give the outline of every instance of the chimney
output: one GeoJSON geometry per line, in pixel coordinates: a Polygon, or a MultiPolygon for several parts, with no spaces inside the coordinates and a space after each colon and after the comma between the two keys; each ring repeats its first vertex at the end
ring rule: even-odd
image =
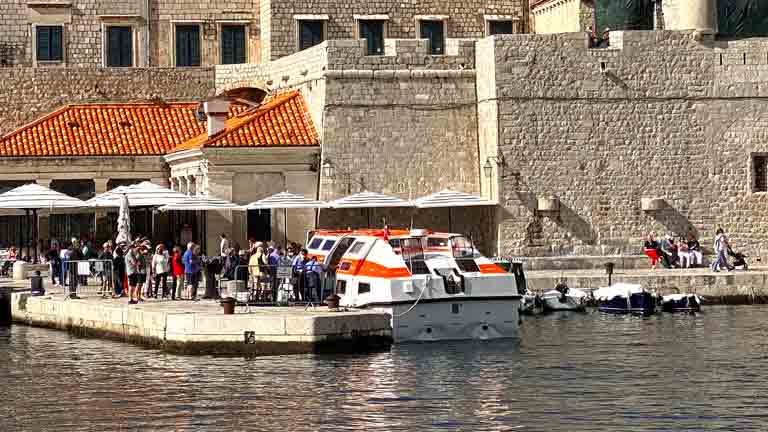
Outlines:
{"type": "Polygon", "coordinates": [[[224,130],[228,112],[229,110],[229,101],[221,99],[214,99],[204,103],[204,111],[207,116],[207,131],[209,137],[213,136],[224,130]]]}

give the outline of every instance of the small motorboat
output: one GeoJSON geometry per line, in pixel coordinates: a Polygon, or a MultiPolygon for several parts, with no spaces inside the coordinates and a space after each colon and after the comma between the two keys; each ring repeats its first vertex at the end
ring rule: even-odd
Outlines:
{"type": "Polygon", "coordinates": [[[537,303],[536,295],[530,293],[526,293],[522,295],[520,306],[520,314],[529,315],[534,314],[537,303]]]}
{"type": "Polygon", "coordinates": [[[682,293],[684,294],[674,294],[666,295],[661,297],[661,303],[662,311],[674,313],[674,312],[693,313],[701,311],[702,298],[696,294],[682,293]]]}
{"type": "Polygon", "coordinates": [[[585,311],[588,296],[586,292],[574,288],[570,288],[564,283],[559,283],[554,289],[543,293],[540,297],[544,311],[585,311]]]}
{"type": "Polygon", "coordinates": [[[605,313],[620,314],[651,315],[655,312],[656,300],[653,294],[638,284],[617,283],[613,285],[595,290],[593,296],[598,304],[598,310],[605,313]]]}

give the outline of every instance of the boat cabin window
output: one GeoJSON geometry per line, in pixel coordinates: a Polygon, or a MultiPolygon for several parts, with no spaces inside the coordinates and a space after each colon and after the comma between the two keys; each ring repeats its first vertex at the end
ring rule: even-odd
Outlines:
{"type": "Polygon", "coordinates": [[[423,244],[420,238],[406,238],[400,240],[401,254],[407,266],[412,274],[430,274],[430,271],[424,260],[423,244]]]}
{"type": "Polygon", "coordinates": [[[308,249],[318,249],[324,240],[321,238],[314,238],[311,242],[308,247],[308,249]]]}
{"type": "Polygon", "coordinates": [[[347,254],[352,255],[356,255],[360,253],[365,245],[366,245],[366,242],[358,241],[351,247],[347,253],[347,254]]]}
{"type": "MultiPolygon", "coordinates": [[[[341,259],[356,239],[355,237],[344,237],[338,241],[338,245],[333,251],[327,259],[326,264],[329,268],[336,269],[341,259]]],[[[323,250],[327,250],[325,248],[326,244],[323,245],[323,250]]],[[[332,239],[327,241],[333,241],[332,239]]]]}
{"type": "Polygon", "coordinates": [[[449,245],[449,239],[447,238],[442,238],[430,237],[428,238],[427,239],[427,247],[430,248],[447,248],[449,245]]]}
{"type": "Polygon", "coordinates": [[[346,281],[344,280],[337,280],[336,283],[336,291],[335,289],[336,294],[345,294],[346,292],[346,281]]]}
{"type": "Polygon", "coordinates": [[[358,294],[360,294],[369,293],[371,290],[370,284],[361,282],[358,286],[358,294]]]}
{"type": "Polygon", "coordinates": [[[465,237],[461,236],[458,236],[450,238],[452,250],[454,258],[473,258],[475,254],[475,249],[471,241],[465,237]]]}
{"type": "Polygon", "coordinates": [[[389,242],[390,245],[393,249],[396,254],[400,254],[401,243],[400,239],[390,239],[389,242]]]}
{"type": "Polygon", "coordinates": [[[336,241],[332,239],[328,239],[323,243],[322,248],[323,251],[328,251],[332,249],[336,241]]]}

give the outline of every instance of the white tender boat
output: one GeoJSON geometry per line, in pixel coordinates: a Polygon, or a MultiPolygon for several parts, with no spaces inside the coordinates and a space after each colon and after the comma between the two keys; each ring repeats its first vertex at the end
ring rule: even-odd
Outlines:
{"type": "Polygon", "coordinates": [[[570,288],[563,284],[559,284],[555,289],[543,293],[540,297],[544,311],[585,311],[587,303],[588,297],[587,293],[578,289],[570,288]]]}
{"type": "Polygon", "coordinates": [[[518,291],[517,274],[508,272],[477,252],[470,240],[458,234],[436,233],[424,230],[404,230],[388,232],[381,230],[351,230],[347,231],[316,231],[309,243],[309,253],[316,256],[336,277],[335,290],[340,299],[340,306],[379,310],[392,315],[393,336],[396,342],[505,338],[518,336],[520,295],[518,291]]]}

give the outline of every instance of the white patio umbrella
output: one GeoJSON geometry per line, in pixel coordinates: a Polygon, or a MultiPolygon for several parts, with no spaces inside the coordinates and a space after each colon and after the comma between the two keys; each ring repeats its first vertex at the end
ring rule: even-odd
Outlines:
{"type": "MultiPolygon", "coordinates": [[[[127,196],[130,208],[142,208],[147,209],[159,207],[186,199],[187,195],[148,181],[145,181],[140,183],[128,186],[122,186],[100,194],[85,202],[88,206],[99,208],[116,208],[122,205],[123,196],[127,196]]],[[[152,212],[151,228],[152,232],[151,235],[154,235],[155,222],[154,217],[155,213],[152,212]]]]}
{"type": "Polygon", "coordinates": [[[247,210],[256,209],[284,209],[284,240],[287,247],[287,209],[308,209],[329,208],[328,204],[324,202],[310,199],[300,195],[291,193],[286,191],[277,194],[264,199],[253,202],[244,206],[243,209],[247,210]]]}
{"type": "Polygon", "coordinates": [[[481,206],[494,206],[497,204],[489,200],[486,200],[480,197],[462,192],[448,190],[444,190],[434,194],[414,200],[414,205],[418,208],[448,208],[449,231],[452,231],[452,207],[458,207],[481,206]]]}
{"type": "MultiPolygon", "coordinates": [[[[29,242],[32,241],[36,251],[39,235],[37,228],[38,222],[38,210],[72,209],[88,207],[83,201],[55,191],[41,185],[33,183],[17,187],[6,192],[0,195],[0,209],[5,210],[21,210],[25,211],[28,223],[27,232],[27,239],[28,255],[31,251],[29,242]],[[35,222],[34,224],[29,223],[30,219],[30,211],[35,222]]],[[[34,253],[33,260],[37,263],[37,253],[34,253]]],[[[19,227],[21,239],[21,224],[19,227]]]]}
{"type": "Polygon", "coordinates": [[[207,195],[198,195],[194,196],[189,196],[182,200],[160,207],[159,211],[191,211],[200,212],[197,216],[201,222],[198,228],[200,232],[201,246],[205,251],[206,244],[205,239],[207,229],[206,224],[205,212],[210,210],[233,211],[244,211],[243,207],[229,201],[207,195]]]}
{"type": "Polygon", "coordinates": [[[118,226],[117,228],[118,232],[115,244],[125,243],[127,244],[131,242],[130,221],[129,201],[126,195],[122,196],[121,204],[118,215],[118,226]]]}
{"type": "Polygon", "coordinates": [[[365,191],[360,193],[338,199],[329,203],[330,208],[338,209],[351,208],[367,208],[368,224],[370,228],[370,208],[377,208],[413,207],[415,206],[412,202],[395,197],[369,191],[365,191]]]}

